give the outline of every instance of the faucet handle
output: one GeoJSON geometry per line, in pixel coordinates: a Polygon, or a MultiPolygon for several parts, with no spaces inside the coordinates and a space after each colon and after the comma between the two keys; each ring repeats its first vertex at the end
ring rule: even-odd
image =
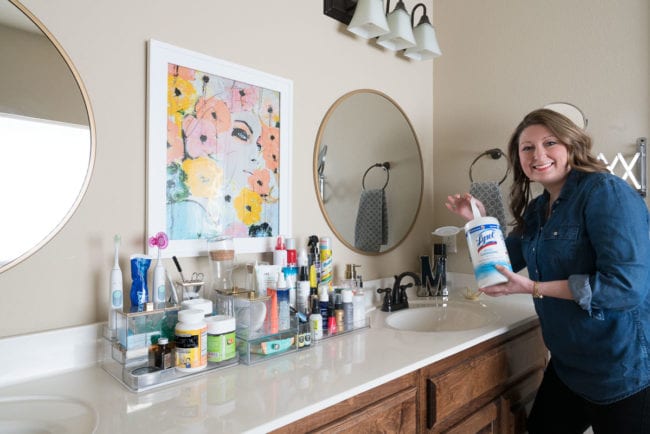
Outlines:
{"type": "Polygon", "coordinates": [[[377,291],[378,294],[384,294],[384,297],[382,306],[381,310],[385,312],[390,312],[392,308],[392,302],[391,297],[392,289],[390,288],[378,288],[377,291]]]}

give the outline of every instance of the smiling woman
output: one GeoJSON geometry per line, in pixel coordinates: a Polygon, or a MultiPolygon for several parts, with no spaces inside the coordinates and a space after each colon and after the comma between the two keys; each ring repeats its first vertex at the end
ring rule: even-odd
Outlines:
{"type": "Polygon", "coordinates": [[[95,149],[94,127],[86,93],[70,60],[46,28],[17,1],[0,0],[0,56],[3,60],[3,78],[0,82],[0,154],[2,158],[0,168],[0,192],[4,204],[0,219],[0,272],[7,270],[27,258],[55,236],[72,215],[86,190],[93,166],[95,149]]]}

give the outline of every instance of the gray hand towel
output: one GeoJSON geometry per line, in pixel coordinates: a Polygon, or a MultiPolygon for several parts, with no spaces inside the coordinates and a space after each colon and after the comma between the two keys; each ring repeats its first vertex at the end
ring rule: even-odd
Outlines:
{"type": "Polygon", "coordinates": [[[498,219],[502,229],[506,234],[506,216],[502,197],[498,183],[493,181],[487,182],[472,182],[470,189],[470,194],[480,200],[484,204],[487,215],[498,219]]]}
{"type": "Polygon", "coordinates": [[[384,189],[370,189],[361,191],[355,227],[355,247],[363,251],[372,252],[379,252],[381,245],[387,243],[388,239],[388,225],[386,199],[384,189]]]}

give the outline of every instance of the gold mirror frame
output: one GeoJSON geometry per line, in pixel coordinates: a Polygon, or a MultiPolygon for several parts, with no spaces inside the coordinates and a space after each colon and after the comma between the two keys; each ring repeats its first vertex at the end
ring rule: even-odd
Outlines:
{"type": "MultiPolygon", "coordinates": [[[[373,256],[387,253],[398,247],[406,238],[414,226],[421,207],[423,192],[423,165],[420,144],[412,124],[402,108],[390,97],[383,92],[372,89],[359,89],[347,93],[338,98],[327,111],[320,125],[316,139],[313,157],[313,172],[314,188],[321,211],[328,225],[337,238],[348,248],[360,254],[373,256]],[[335,112],[346,102],[356,95],[369,94],[380,97],[392,106],[396,116],[403,118],[403,129],[410,133],[410,137],[400,140],[396,145],[401,146],[405,143],[414,147],[409,154],[410,162],[408,167],[403,160],[391,161],[391,156],[373,155],[357,162],[356,168],[359,173],[358,187],[364,182],[381,188],[390,176],[389,185],[395,189],[393,195],[388,194],[388,223],[390,232],[392,225],[391,216],[403,217],[401,214],[410,212],[411,219],[400,228],[402,233],[389,238],[390,243],[378,252],[373,252],[361,250],[355,247],[353,238],[349,239],[342,234],[342,230],[335,223],[326,206],[327,197],[323,198],[321,194],[321,180],[319,176],[319,157],[321,152],[325,147],[325,166],[332,164],[331,153],[331,144],[322,143],[335,112]],[[404,199],[405,190],[416,191],[409,209],[401,208],[399,203],[391,203],[391,198],[404,199]],[[400,181],[417,176],[412,170],[417,168],[419,172],[419,179],[415,188],[400,188],[400,181]],[[389,174],[379,165],[386,162],[391,165],[389,174]],[[377,168],[368,173],[369,167],[377,163],[377,168]],[[372,179],[364,177],[373,173],[376,177],[372,179]]],[[[354,153],[359,154],[359,146],[368,144],[368,142],[351,145],[345,148],[350,157],[357,158],[354,153]]],[[[354,221],[356,217],[356,209],[349,209],[348,215],[354,221]]],[[[377,148],[373,148],[367,153],[373,153],[377,148]]],[[[325,187],[325,197],[329,193],[325,187]]],[[[374,123],[375,127],[381,123],[374,123]]],[[[404,153],[402,148],[400,152],[404,153]]],[[[356,117],[353,122],[357,121],[356,117]]]]}
{"type": "Polygon", "coordinates": [[[43,34],[50,42],[65,62],[78,86],[87,114],[90,140],[89,147],[89,154],[88,163],[85,176],[76,198],[71,204],[66,214],[64,214],[58,224],[42,239],[32,247],[0,266],[0,273],[8,270],[19,264],[31,256],[39,250],[55,236],[57,235],[70,219],[77,209],[87,190],[93,172],[96,155],[96,131],[93,113],[87,91],[79,74],[68,55],[57,40],[38,18],[17,0],[6,0],[11,4],[21,11],[43,34]]]}

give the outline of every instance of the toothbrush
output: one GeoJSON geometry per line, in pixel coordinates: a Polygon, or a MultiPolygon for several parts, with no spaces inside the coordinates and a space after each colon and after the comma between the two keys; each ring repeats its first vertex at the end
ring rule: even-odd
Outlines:
{"type": "Polygon", "coordinates": [[[154,269],[153,284],[153,300],[156,305],[163,305],[166,301],[166,288],[165,284],[166,276],[166,272],[161,260],[161,250],[168,246],[168,237],[164,232],[160,232],[149,239],[149,245],[158,248],[157,263],[154,269]]]}
{"type": "Polygon", "coordinates": [[[121,240],[121,236],[116,234],[114,237],[114,263],[110,275],[109,309],[108,314],[108,330],[115,331],[117,327],[117,310],[121,311],[123,308],[123,279],[121,270],[119,266],[119,248],[121,240]]]}

